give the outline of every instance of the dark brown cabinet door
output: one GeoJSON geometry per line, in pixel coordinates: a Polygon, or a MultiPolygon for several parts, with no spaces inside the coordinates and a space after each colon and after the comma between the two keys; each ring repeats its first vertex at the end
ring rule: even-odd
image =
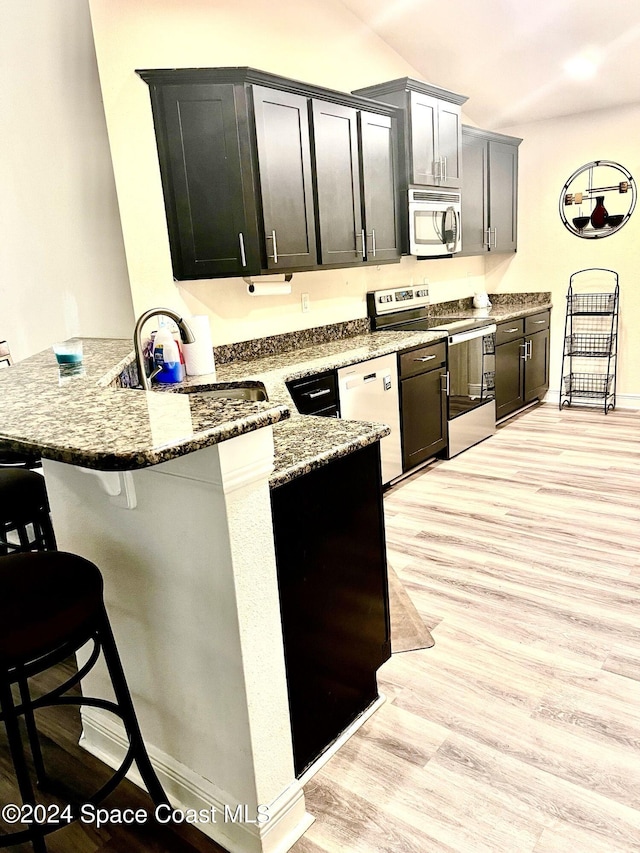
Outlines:
{"type": "Polygon", "coordinates": [[[271,497],[287,683],[291,721],[295,772],[297,777],[377,698],[376,670],[390,657],[390,633],[380,451],[376,442],[272,490],[271,497]]]}
{"type": "Polygon", "coordinates": [[[437,369],[401,381],[401,410],[403,465],[403,471],[408,470],[433,456],[447,445],[446,418],[446,401],[444,388],[446,369],[437,369]]]}
{"type": "Polygon", "coordinates": [[[260,187],[261,191],[267,268],[273,270],[315,265],[317,261],[309,131],[308,100],[303,96],[254,85],[253,92],[260,187]]]}
{"type": "Polygon", "coordinates": [[[366,256],[369,261],[380,261],[397,259],[401,254],[399,226],[398,202],[396,188],[396,153],[391,117],[361,111],[360,116],[360,148],[362,172],[364,211],[364,223],[366,238],[366,256]]]}
{"type": "Polygon", "coordinates": [[[352,108],[313,99],[312,106],[315,163],[316,170],[321,264],[347,265],[362,263],[366,256],[362,223],[358,145],[357,111],[352,108]]]}
{"type": "Polygon", "coordinates": [[[455,188],[460,186],[461,174],[461,130],[460,107],[419,92],[411,91],[410,96],[411,128],[411,159],[410,182],[414,184],[455,188]]]}
{"type": "Polygon", "coordinates": [[[233,85],[185,85],[162,86],[156,96],[152,95],[174,272],[176,279],[203,278],[224,275],[257,273],[260,266],[255,220],[247,210],[233,85]]]}
{"type": "Polygon", "coordinates": [[[410,128],[411,140],[410,144],[411,158],[410,183],[415,184],[432,186],[436,184],[437,132],[437,119],[438,101],[432,97],[413,91],[410,94],[410,113],[411,119],[410,128]]]}
{"type": "Polygon", "coordinates": [[[462,144],[462,152],[464,167],[461,200],[462,242],[462,253],[473,255],[482,254],[487,251],[488,241],[488,153],[486,141],[463,133],[462,144]]]}
{"type": "Polygon", "coordinates": [[[490,177],[489,196],[489,219],[491,231],[491,251],[504,252],[515,252],[517,247],[517,196],[518,150],[515,146],[491,140],[489,144],[489,173],[490,177]]]}
{"type": "Polygon", "coordinates": [[[524,340],[519,338],[495,347],[495,384],[496,416],[498,420],[516,410],[524,405],[524,340]]]}
{"type": "Polygon", "coordinates": [[[455,188],[460,187],[462,170],[461,161],[461,121],[460,108],[456,105],[441,101],[438,111],[438,153],[441,160],[439,186],[455,188]]]}
{"type": "Polygon", "coordinates": [[[549,382],[549,331],[548,329],[525,338],[528,356],[525,366],[524,401],[528,402],[542,396],[548,390],[549,382]]]}

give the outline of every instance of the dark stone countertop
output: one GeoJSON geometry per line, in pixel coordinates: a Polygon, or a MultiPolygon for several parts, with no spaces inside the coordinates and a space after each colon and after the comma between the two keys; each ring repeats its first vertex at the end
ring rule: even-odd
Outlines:
{"type": "MultiPolygon", "coordinates": [[[[363,333],[241,361],[219,364],[215,376],[187,377],[182,387],[207,389],[213,382],[263,382],[269,402],[209,398],[193,393],[174,393],[177,386],[163,386],[164,393],[122,387],[121,376],[126,375],[134,359],[130,340],[83,338],[84,354],[82,372],[63,376],[50,349],[0,371],[0,450],[31,451],[50,459],[101,470],[133,470],[156,464],[268,425],[274,425],[275,469],[270,479],[272,488],[376,441],[390,433],[387,425],[298,415],[285,382],[443,339],[443,331],[363,333]]],[[[458,316],[488,317],[500,322],[546,309],[550,302],[516,302],[513,297],[507,304],[494,305],[493,309],[460,309],[458,316]]]]}
{"type": "MultiPolygon", "coordinates": [[[[390,431],[386,425],[298,416],[286,388],[285,380],[372,358],[404,347],[407,336],[418,343],[438,336],[424,332],[416,335],[381,335],[364,335],[245,363],[222,365],[218,372],[217,381],[263,381],[269,398],[268,402],[208,398],[197,394],[173,393],[167,385],[162,393],[120,387],[118,380],[133,362],[132,344],[128,339],[83,339],[84,358],[80,373],[63,373],[49,349],[0,371],[0,450],[38,453],[43,457],[98,470],[133,470],[157,464],[268,425],[274,425],[275,467],[271,482],[275,486],[378,440],[390,431]]],[[[184,385],[207,388],[216,378],[212,376],[190,377],[184,385]]]]}

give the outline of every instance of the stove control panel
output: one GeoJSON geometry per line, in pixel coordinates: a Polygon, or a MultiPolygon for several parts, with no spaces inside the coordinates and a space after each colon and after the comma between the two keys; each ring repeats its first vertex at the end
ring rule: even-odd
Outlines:
{"type": "Polygon", "coordinates": [[[397,288],[381,290],[368,293],[367,298],[370,317],[372,313],[376,315],[389,313],[413,307],[422,307],[430,304],[428,284],[401,286],[397,288]]]}

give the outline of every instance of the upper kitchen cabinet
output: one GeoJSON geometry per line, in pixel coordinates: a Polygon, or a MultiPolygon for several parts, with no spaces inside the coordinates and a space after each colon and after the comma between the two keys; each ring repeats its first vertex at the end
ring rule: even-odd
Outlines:
{"type": "Polygon", "coordinates": [[[518,149],[521,139],[481,130],[473,127],[462,126],[463,185],[462,190],[462,254],[467,255],[483,254],[487,252],[515,252],[517,247],[517,211],[518,149]]]}
{"type": "Polygon", "coordinates": [[[257,86],[252,86],[263,222],[263,232],[266,245],[266,261],[269,270],[316,265],[315,221],[311,167],[308,103],[304,96],[257,86]]]}
{"type": "Polygon", "coordinates": [[[399,236],[399,220],[397,184],[398,164],[397,139],[394,122],[390,116],[377,114],[361,110],[359,114],[360,144],[360,154],[362,175],[366,254],[368,259],[374,261],[396,261],[401,256],[401,248],[399,236]]]}
{"type": "Polygon", "coordinates": [[[320,256],[322,264],[344,266],[373,261],[397,260],[401,254],[399,238],[396,183],[396,146],[391,117],[315,99],[312,103],[312,121],[317,185],[320,256]]]}
{"type": "Polygon", "coordinates": [[[403,190],[412,185],[448,188],[459,188],[461,183],[462,162],[461,151],[461,106],[468,98],[410,78],[401,78],[358,90],[353,93],[388,103],[403,110],[404,120],[401,130],[403,142],[402,148],[405,162],[403,190]]]}
{"type": "Polygon", "coordinates": [[[261,267],[257,227],[257,214],[250,170],[248,175],[242,165],[251,163],[246,132],[240,133],[239,114],[247,109],[236,102],[239,94],[233,84],[209,84],[181,83],[170,75],[160,76],[141,74],[150,85],[174,277],[179,280],[256,273],[261,267]]]}
{"type": "Polygon", "coordinates": [[[396,157],[397,111],[382,104],[246,68],[216,68],[137,71],[150,88],[174,275],[177,280],[273,273],[399,260],[400,252],[397,230],[396,157]],[[372,143],[374,121],[385,129],[372,143]]]}
{"type": "Polygon", "coordinates": [[[312,103],[314,146],[317,182],[320,246],[320,256],[322,264],[349,265],[366,260],[366,251],[362,221],[362,210],[358,145],[357,111],[352,108],[315,99],[312,103]]]}

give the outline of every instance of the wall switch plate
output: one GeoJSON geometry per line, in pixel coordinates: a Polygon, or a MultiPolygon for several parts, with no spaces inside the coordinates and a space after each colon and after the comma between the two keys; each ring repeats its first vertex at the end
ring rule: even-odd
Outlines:
{"type": "Polygon", "coordinates": [[[301,293],[301,308],[303,313],[309,312],[310,308],[310,301],[308,293],[301,293]]]}

